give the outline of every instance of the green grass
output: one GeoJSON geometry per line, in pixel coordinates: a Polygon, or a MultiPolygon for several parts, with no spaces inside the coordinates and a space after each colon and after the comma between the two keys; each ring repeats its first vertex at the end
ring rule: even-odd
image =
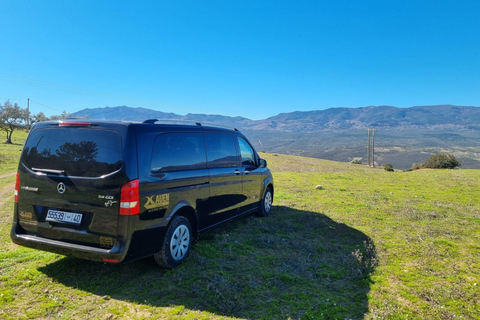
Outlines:
{"type": "Polygon", "coordinates": [[[359,165],[332,162],[315,159],[262,153],[274,173],[275,181],[274,213],[267,218],[246,217],[200,235],[188,260],[175,270],[162,270],[151,258],[122,265],[105,265],[19,247],[11,243],[9,236],[13,206],[11,200],[0,205],[0,318],[11,319],[149,319],[153,318],[188,319],[427,319],[480,319],[480,192],[480,170],[425,170],[410,172],[388,172],[359,165]]]}
{"type": "Polygon", "coordinates": [[[12,136],[12,144],[6,144],[4,140],[0,140],[0,157],[0,175],[16,171],[18,164],[18,160],[25,140],[28,132],[21,130],[15,130],[12,136]]]}
{"type": "Polygon", "coordinates": [[[285,206],[324,214],[338,223],[344,223],[369,237],[375,246],[378,264],[370,277],[372,281],[368,295],[368,309],[367,318],[437,318],[446,319],[460,317],[475,319],[480,317],[479,304],[480,268],[478,262],[480,254],[480,193],[480,172],[476,170],[423,170],[412,172],[390,172],[365,168],[355,169],[351,165],[320,161],[306,165],[304,159],[281,156],[275,157],[267,156],[276,170],[276,184],[285,186],[277,194],[276,200],[285,206]],[[303,164],[294,172],[283,164],[296,161],[303,164]],[[315,184],[321,184],[325,190],[314,190],[315,184]]]}

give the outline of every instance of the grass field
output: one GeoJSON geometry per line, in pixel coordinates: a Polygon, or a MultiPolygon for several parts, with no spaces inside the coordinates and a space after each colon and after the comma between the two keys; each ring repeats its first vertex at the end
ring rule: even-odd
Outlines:
{"type": "Polygon", "coordinates": [[[480,170],[423,170],[411,172],[388,172],[363,166],[306,158],[262,153],[274,174],[276,187],[273,214],[265,218],[249,216],[200,235],[187,262],[173,270],[162,270],[151,258],[122,265],[105,265],[19,247],[11,243],[9,236],[13,206],[12,176],[24,136],[18,135],[17,145],[1,145],[0,198],[0,319],[289,319],[480,319],[480,170]]]}
{"type": "Polygon", "coordinates": [[[22,147],[27,135],[26,131],[22,131],[16,130],[12,136],[12,144],[5,144],[4,141],[5,141],[4,136],[0,136],[0,176],[3,174],[14,172],[16,171],[18,164],[18,159],[21,152],[22,147]]]}

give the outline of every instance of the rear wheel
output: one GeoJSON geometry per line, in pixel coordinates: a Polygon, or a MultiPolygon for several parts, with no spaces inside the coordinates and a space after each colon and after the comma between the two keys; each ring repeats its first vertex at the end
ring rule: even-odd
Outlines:
{"type": "Polygon", "coordinates": [[[192,244],[192,232],[190,223],[188,219],[182,216],[174,216],[167,228],[166,234],[160,251],[154,255],[156,262],[161,266],[167,268],[173,268],[177,266],[186,259],[190,251],[190,248],[192,244]]]}
{"type": "Polygon", "coordinates": [[[270,213],[272,208],[273,200],[273,195],[272,188],[270,187],[269,186],[265,192],[264,196],[260,202],[260,207],[257,213],[258,216],[268,216],[270,213]]]}

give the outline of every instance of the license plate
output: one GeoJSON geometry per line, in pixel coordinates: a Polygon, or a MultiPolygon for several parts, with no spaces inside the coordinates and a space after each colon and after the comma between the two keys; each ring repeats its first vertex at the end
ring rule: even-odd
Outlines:
{"type": "Polygon", "coordinates": [[[76,224],[80,224],[82,219],[82,214],[76,213],[66,212],[54,210],[48,210],[46,218],[46,221],[60,222],[76,224]]]}

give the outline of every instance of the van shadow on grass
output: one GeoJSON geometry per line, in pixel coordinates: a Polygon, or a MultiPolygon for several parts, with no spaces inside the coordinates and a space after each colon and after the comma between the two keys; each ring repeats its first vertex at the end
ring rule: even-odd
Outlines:
{"type": "Polygon", "coordinates": [[[308,319],[332,319],[343,318],[360,319],[368,309],[368,292],[371,284],[370,276],[376,265],[376,252],[371,239],[361,232],[345,225],[334,221],[323,214],[275,205],[272,215],[265,218],[250,216],[201,234],[186,262],[174,270],[163,270],[150,258],[122,265],[107,265],[71,258],[65,258],[39,269],[44,274],[67,286],[89,292],[101,297],[105,296],[134,303],[157,307],[183,306],[188,309],[206,311],[219,315],[255,319],[284,319],[289,317],[308,319]]]}

